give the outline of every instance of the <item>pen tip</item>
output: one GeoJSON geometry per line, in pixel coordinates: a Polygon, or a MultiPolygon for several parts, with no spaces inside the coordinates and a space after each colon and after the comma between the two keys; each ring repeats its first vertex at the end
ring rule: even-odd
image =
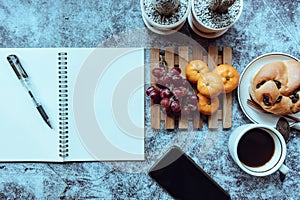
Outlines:
{"type": "Polygon", "coordinates": [[[46,121],[48,122],[46,122],[51,129],[53,129],[53,128],[49,120],[46,121]]]}

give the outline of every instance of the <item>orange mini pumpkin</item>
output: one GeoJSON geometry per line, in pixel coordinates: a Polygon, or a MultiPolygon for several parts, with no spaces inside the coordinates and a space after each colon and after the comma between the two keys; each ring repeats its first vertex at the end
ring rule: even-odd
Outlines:
{"type": "Polygon", "coordinates": [[[186,77],[189,81],[193,83],[197,83],[198,80],[202,73],[210,72],[209,71],[209,69],[207,65],[203,61],[199,60],[193,60],[189,62],[185,69],[186,77]]]}
{"type": "Polygon", "coordinates": [[[223,81],[224,89],[225,93],[227,93],[231,92],[238,86],[239,78],[239,74],[237,70],[232,66],[227,64],[222,64],[218,66],[212,71],[215,73],[219,74],[221,77],[223,81]]]}
{"type": "Polygon", "coordinates": [[[219,99],[216,97],[211,99],[199,93],[197,94],[198,98],[198,109],[202,114],[207,115],[211,115],[217,111],[219,107],[219,99]]]}
{"type": "Polygon", "coordinates": [[[197,84],[197,88],[199,92],[209,98],[212,98],[219,95],[223,90],[223,82],[221,78],[218,74],[211,72],[207,72],[209,73],[202,74],[198,80],[197,84]]]}

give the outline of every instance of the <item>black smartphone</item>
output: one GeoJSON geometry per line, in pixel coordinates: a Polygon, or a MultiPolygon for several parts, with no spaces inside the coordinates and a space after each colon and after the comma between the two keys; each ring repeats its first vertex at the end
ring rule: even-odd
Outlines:
{"type": "Polygon", "coordinates": [[[202,169],[187,155],[178,147],[174,146],[173,145],[159,161],[152,166],[148,173],[151,178],[155,180],[158,184],[174,198],[183,200],[188,199],[207,200],[211,199],[216,200],[230,199],[230,195],[217,183],[202,169]]]}

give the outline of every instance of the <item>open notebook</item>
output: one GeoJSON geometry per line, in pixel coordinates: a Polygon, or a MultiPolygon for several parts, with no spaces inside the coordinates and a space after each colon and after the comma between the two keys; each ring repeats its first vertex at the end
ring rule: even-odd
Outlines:
{"type": "Polygon", "coordinates": [[[18,48],[12,49],[3,47],[0,51],[0,90],[1,94],[0,109],[0,162],[24,161],[47,162],[89,161],[138,160],[144,160],[144,49],[138,48],[18,48]],[[16,55],[30,78],[34,89],[53,127],[53,130],[47,125],[35,107],[26,89],[21,83],[7,60],[7,56],[12,54],[16,55]]]}

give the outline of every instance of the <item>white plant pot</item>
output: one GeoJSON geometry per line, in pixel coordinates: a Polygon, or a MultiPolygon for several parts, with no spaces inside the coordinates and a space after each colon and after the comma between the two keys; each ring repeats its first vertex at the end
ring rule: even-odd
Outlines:
{"type": "Polygon", "coordinates": [[[174,23],[172,24],[160,24],[156,22],[149,17],[145,11],[144,0],[140,0],[140,4],[142,12],[142,15],[144,22],[148,29],[158,34],[167,35],[167,34],[171,34],[178,31],[184,24],[186,20],[190,13],[191,9],[191,0],[188,1],[188,7],[183,17],[174,23]]]}
{"type": "Polygon", "coordinates": [[[195,4],[194,0],[192,0],[191,12],[189,18],[189,23],[193,30],[199,35],[203,37],[209,38],[213,38],[218,37],[222,35],[232,26],[238,21],[242,12],[243,6],[243,0],[240,0],[240,8],[238,13],[236,17],[233,21],[233,22],[228,25],[221,28],[216,28],[210,27],[202,23],[201,19],[198,18],[196,13],[195,10],[195,4]]]}
{"type": "Polygon", "coordinates": [[[181,29],[184,24],[185,23],[180,24],[179,26],[172,29],[160,29],[153,26],[149,24],[149,22],[144,18],[146,17],[142,16],[143,18],[144,23],[148,29],[157,34],[164,35],[169,35],[174,33],[181,29]]]}

